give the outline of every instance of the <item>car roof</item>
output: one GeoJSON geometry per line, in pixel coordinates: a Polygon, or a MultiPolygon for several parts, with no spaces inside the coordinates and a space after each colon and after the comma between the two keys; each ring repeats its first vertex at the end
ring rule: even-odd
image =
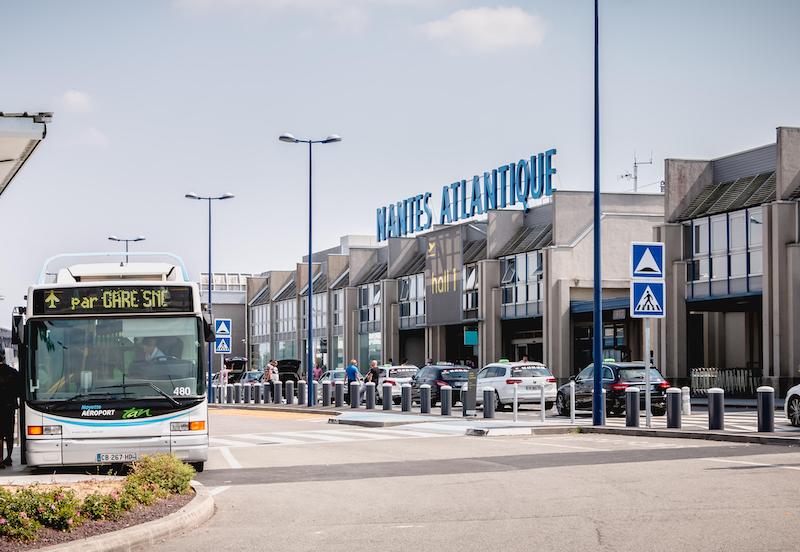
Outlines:
{"type": "Polygon", "coordinates": [[[542,367],[547,368],[546,364],[536,361],[530,361],[526,362],[520,361],[514,362],[496,362],[488,364],[487,366],[498,366],[523,367],[542,367]]]}
{"type": "MultiPolygon", "coordinates": [[[[604,362],[605,365],[620,368],[644,368],[646,362],[642,361],[634,361],[632,362],[604,362]]],[[[651,363],[651,367],[654,367],[651,363]]]]}

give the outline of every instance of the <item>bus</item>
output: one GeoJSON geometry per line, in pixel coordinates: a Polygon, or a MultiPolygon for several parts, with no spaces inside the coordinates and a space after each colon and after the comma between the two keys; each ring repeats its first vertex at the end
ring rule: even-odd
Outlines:
{"type": "Polygon", "coordinates": [[[14,314],[12,338],[19,348],[21,383],[20,434],[23,461],[31,467],[75,466],[131,463],[145,455],[168,452],[189,463],[200,473],[208,456],[207,360],[203,355],[204,344],[214,339],[210,320],[200,300],[198,285],[190,281],[181,259],[168,253],[169,262],[139,262],[70,264],[50,273],[47,268],[58,259],[65,261],[80,255],[72,254],[48,258],[37,283],[29,288],[25,307],[18,307],[14,314]]]}

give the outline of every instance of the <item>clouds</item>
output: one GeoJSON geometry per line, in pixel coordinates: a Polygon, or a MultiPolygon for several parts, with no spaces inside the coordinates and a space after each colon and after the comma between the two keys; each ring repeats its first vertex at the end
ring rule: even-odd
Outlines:
{"type": "Polygon", "coordinates": [[[459,10],[442,19],[426,23],[418,27],[419,32],[433,42],[438,43],[451,53],[467,53],[492,54],[517,49],[535,47],[543,41],[546,31],[545,20],[539,16],[531,14],[518,7],[501,7],[493,8],[483,7],[481,8],[459,10]]]}
{"type": "Polygon", "coordinates": [[[75,89],[71,89],[64,92],[60,99],[60,103],[66,110],[74,112],[85,113],[91,111],[92,103],[90,96],[86,93],[75,89]]]}

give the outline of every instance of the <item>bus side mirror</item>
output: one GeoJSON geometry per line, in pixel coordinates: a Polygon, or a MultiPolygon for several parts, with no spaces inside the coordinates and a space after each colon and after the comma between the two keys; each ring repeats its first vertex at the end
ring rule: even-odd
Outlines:
{"type": "Polygon", "coordinates": [[[13,345],[19,345],[23,343],[23,336],[24,332],[22,331],[23,327],[23,318],[21,314],[15,314],[12,318],[13,321],[12,326],[12,330],[11,341],[13,345]]]}
{"type": "Polygon", "coordinates": [[[204,337],[206,342],[215,342],[215,334],[211,320],[210,316],[206,313],[203,314],[204,337]]]}

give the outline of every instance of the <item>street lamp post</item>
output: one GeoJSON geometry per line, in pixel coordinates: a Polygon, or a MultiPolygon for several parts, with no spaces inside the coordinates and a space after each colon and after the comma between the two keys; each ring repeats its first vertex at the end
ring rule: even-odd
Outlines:
{"type": "MultiPolygon", "coordinates": [[[[212,201],[229,199],[235,196],[230,193],[226,193],[219,196],[200,196],[195,193],[184,194],[187,199],[200,200],[204,200],[208,202],[208,310],[209,316],[213,324],[212,305],[212,285],[213,281],[212,270],[212,255],[211,251],[212,237],[211,227],[212,201]]],[[[209,402],[213,402],[212,391],[212,375],[213,355],[211,341],[208,344],[208,377],[207,394],[209,402]]]]}
{"type": "Polygon", "coordinates": [[[113,235],[108,237],[108,240],[118,242],[125,242],[125,263],[128,264],[129,260],[129,242],[135,242],[144,241],[146,238],[143,236],[138,236],[134,238],[119,238],[113,235]]]}
{"type": "Polygon", "coordinates": [[[307,378],[307,405],[311,408],[316,402],[316,396],[314,392],[312,364],[313,364],[313,340],[312,336],[313,322],[312,312],[313,298],[312,271],[312,257],[313,253],[312,246],[312,145],[332,143],[341,141],[341,137],[335,134],[330,135],[323,140],[309,140],[299,139],[287,132],[279,137],[279,141],[290,143],[308,143],[308,173],[309,177],[308,186],[308,277],[307,324],[306,370],[307,378]]]}
{"type": "Polygon", "coordinates": [[[594,5],[594,226],[593,230],[594,246],[594,276],[593,305],[593,357],[594,363],[593,376],[593,425],[603,425],[603,409],[605,409],[602,392],[603,361],[602,356],[602,333],[603,329],[602,312],[601,242],[600,175],[600,124],[599,101],[599,11],[598,0],[595,0],[594,5]]]}

